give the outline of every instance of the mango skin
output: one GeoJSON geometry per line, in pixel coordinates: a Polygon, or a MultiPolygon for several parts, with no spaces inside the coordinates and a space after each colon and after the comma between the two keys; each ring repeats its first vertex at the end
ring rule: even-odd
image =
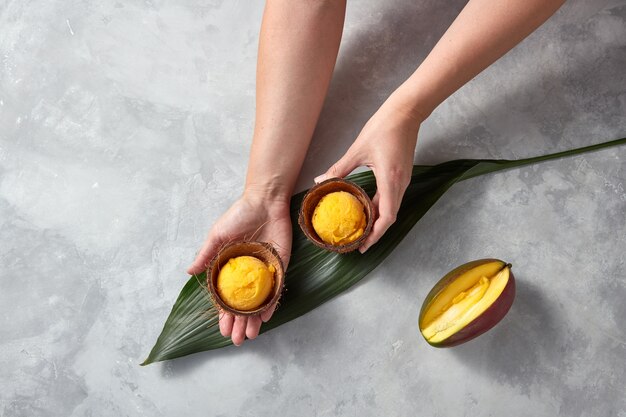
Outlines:
{"type": "MultiPolygon", "coordinates": [[[[457,346],[473,339],[488,331],[504,318],[512,305],[516,294],[516,287],[514,275],[509,269],[509,279],[505,287],[497,300],[492,303],[482,314],[470,322],[460,330],[441,342],[435,343],[429,341],[425,339],[431,346],[441,348],[457,346]]],[[[491,258],[487,258],[469,262],[458,267],[451,271],[438,281],[426,297],[424,302],[420,311],[419,322],[421,325],[424,314],[437,294],[438,294],[461,275],[470,270],[480,265],[491,262],[501,262],[503,267],[507,265],[505,262],[491,258]]]]}

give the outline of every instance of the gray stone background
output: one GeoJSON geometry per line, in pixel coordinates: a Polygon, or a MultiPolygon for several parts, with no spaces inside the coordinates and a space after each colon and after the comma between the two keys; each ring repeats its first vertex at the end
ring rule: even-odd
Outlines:
{"type": "MultiPolygon", "coordinates": [[[[626,147],[618,148],[475,179],[454,186],[412,231],[397,250],[358,286],[309,314],[240,347],[200,354],[167,363],[140,368],[186,278],[185,270],[212,223],[239,194],[243,182],[253,124],[256,49],[263,3],[213,0],[78,1],[0,0],[0,417],[8,416],[471,416],[626,416],[626,223],[626,147]],[[496,328],[471,343],[449,350],[432,349],[422,340],[416,323],[421,302],[435,281],[453,266],[488,255],[512,262],[518,279],[518,295],[510,313],[496,328]]],[[[519,158],[626,136],[626,1],[573,0],[527,40],[445,102],[422,127],[415,162],[430,163],[465,157],[519,158]]],[[[343,43],[332,86],[298,188],[305,188],[344,152],[365,122],[387,95],[419,64],[461,8],[465,1],[405,0],[385,1],[350,1],[343,43]]]]}

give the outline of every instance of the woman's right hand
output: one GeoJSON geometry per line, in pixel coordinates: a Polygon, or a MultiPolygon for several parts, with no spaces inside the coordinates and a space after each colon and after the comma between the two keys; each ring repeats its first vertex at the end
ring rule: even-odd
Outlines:
{"type": "MultiPolygon", "coordinates": [[[[288,267],[292,243],[292,226],[290,218],[289,200],[269,200],[262,196],[251,193],[245,194],[229,208],[212,227],[204,243],[191,266],[186,270],[190,274],[198,274],[207,270],[209,263],[222,245],[235,240],[251,240],[267,242],[273,245],[282,260],[284,268],[288,267]]],[[[235,345],[240,346],[246,338],[253,339],[258,335],[262,322],[267,322],[273,314],[276,304],[260,315],[241,317],[220,311],[219,325],[221,334],[226,337],[230,337],[235,345]]]]}
{"type": "Polygon", "coordinates": [[[392,95],[369,120],[345,155],[341,158],[325,173],[315,178],[316,183],[335,177],[343,178],[360,165],[370,167],[375,175],[377,191],[372,200],[377,214],[371,233],[358,249],[362,253],[377,242],[394,222],[406,189],[410,183],[413,164],[413,159],[418,133],[423,117],[412,111],[396,95],[392,95]]]}

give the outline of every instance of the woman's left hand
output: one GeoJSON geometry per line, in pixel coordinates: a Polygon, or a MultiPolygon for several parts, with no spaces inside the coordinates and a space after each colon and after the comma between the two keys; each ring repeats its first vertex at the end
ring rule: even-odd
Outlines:
{"type": "MultiPolygon", "coordinates": [[[[191,275],[199,274],[207,270],[209,262],[218,252],[220,247],[226,243],[238,240],[254,240],[273,244],[281,259],[286,271],[291,253],[292,239],[292,224],[290,218],[290,211],[289,200],[272,200],[264,196],[256,195],[254,191],[246,191],[220,218],[213,226],[197,256],[187,271],[191,275]]],[[[276,305],[274,304],[261,314],[247,317],[234,315],[220,311],[219,318],[219,325],[221,333],[224,337],[231,337],[233,343],[238,346],[244,342],[245,338],[252,339],[256,338],[259,333],[262,322],[267,322],[273,314],[276,305]]]]}
{"type": "Polygon", "coordinates": [[[377,217],[373,226],[372,232],[358,250],[363,253],[380,239],[387,230],[395,221],[404,193],[410,182],[415,148],[420,125],[423,119],[417,116],[392,95],[368,121],[355,141],[343,157],[339,160],[325,173],[315,178],[316,183],[335,177],[343,178],[356,168],[360,166],[366,166],[371,168],[376,178],[377,192],[372,200],[377,212],[377,217]]]}

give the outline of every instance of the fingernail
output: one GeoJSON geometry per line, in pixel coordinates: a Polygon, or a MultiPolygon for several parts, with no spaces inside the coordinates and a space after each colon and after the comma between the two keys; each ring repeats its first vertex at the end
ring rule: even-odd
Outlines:
{"type": "Polygon", "coordinates": [[[317,177],[313,179],[315,183],[319,183],[323,181],[325,176],[325,174],[318,176],[317,177]]]}
{"type": "Polygon", "coordinates": [[[359,252],[362,254],[366,252],[368,249],[368,247],[367,246],[363,246],[359,248],[359,252]]]}

